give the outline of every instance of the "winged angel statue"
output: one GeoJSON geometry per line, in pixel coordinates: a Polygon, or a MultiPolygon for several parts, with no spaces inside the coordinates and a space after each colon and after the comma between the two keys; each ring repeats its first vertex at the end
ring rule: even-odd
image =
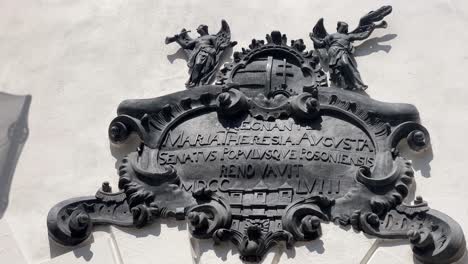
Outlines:
{"type": "Polygon", "coordinates": [[[186,84],[187,87],[190,88],[208,83],[211,77],[214,73],[220,61],[221,56],[224,50],[237,44],[236,42],[230,42],[231,34],[229,26],[225,20],[222,20],[220,31],[215,35],[210,35],[208,31],[208,26],[203,24],[198,27],[196,31],[200,34],[200,37],[193,39],[188,35],[189,31],[182,29],[180,33],[175,35],[172,37],[167,37],[165,41],[166,44],[177,42],[185,51],[188,57],[188,64],[190,76],[186,84]]]}
{"type": "Polygon", "coordinates": [[[320,54],[327,54],[328,64],[330,70],[330,79],[336,86],[351,90],[366,90],[368,86],[364,84],[359,73],[353,53],[352,41],[367,39],[376,28],[387,28],[387,23],[381,20],[393,11],[391,6],[384,6],[365,15],[360,19],[358,27],[352,31],[348,33],[348,24],[344,22],[337,22],[337,32],[329,35],[324,27],[323,18],[319,19],[309,36],[314,43],[314,47],[318,50],[320,54]],[[382,21],[376,24],[377,21],[382,21]]]}

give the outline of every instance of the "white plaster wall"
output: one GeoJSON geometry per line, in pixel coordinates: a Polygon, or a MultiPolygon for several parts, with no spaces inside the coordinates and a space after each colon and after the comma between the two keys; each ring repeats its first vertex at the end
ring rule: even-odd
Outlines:
{"type": "MultiPolygon", "coordinates": [[[[215,34],[223,17],[230,23],[234,39],[239,42],[237,49],[248,44],[253,37],[262,38],[272,30],[277,29],[288,35],[289,39],[304,38],[308,46],[313,46],[307,36],[318,18],[323,17],[329,31],[333,31],[337,20],[348,21],[352,28],[363,14],[384,4],[392,4],[395,10],[387,19],[389,26],[386,30],[375,30],[374,38],[362,44],[357,52],[359,66],[372,98],[390,102],[411,102],[419,108],[425,126],[431,133],[433,146],[432,153],[413,156],[416,173],[417,193],[430,201],[431,207],[440,209],[458,221],[464,230],[468,230],[468,208],[465,201],[468,179],[465,170],[468,159],[468,144],[465,138],[468,128],[468,48],[468,2],[464,0],[345,1],[341,0],[264,1],[116,0],[0,0],[0,90],[16,94],[32,94],[29,122],[30,133],[17,167],[10,192],[10,203],[0,224],[0,263],[11,263],[239,263],[238,254],[228,246],[213,246],[211,241],[199,241],[190,238],[184,224],[170,222],[156,223],[140,230],[101,228],[84,247],[74,250],[62,248],[48,241],[45,216],[56,202],[72,197],[93,194],[103,181],[108,180],[116,187],[117,176],[115,170],[116,159],[129,150],[112,147],[107,138],[107,126],[114,116],[117,105],[124,99],[155,97],[184,89],[187,69],[176,44],[164,46],[164,38],[177,32],[183,27],[193,29],[200,23],[207,24],[215,34]]],[[[280,247],[269,253],[262,263],[414,263],[408,244],[400,242],[393,243],[377,240],[331,225],[325,225],[322,240],[297,245],[294,250],[286,251],[280,247]]],[[[460,263],[468,263],[465,257],[460,263]]]]}

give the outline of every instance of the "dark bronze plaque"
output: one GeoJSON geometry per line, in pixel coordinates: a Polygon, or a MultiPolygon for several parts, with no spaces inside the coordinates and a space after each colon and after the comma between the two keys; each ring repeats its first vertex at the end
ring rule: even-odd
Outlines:
{"type": "Polygon", "coordinates": [[[267,35],[266,41],[254,39],[248,49],[234,53],[234,60],[218,71],[215,85],[202,85],[213,68],[206,71],[203,67],[216,67],[219,53],[230,43],[228,24],[223,20],[223,29],[216,35],[208,35],[206,26],[199,26],[200,38],[193,40],[187,36],[187,31],[168,39],[167,44],[176,41],[191,52],[189,61],[193,62],[189,84],[192,89],[152,99],[126,100],[119,105],[117,117],[109,125],[110,140],[121,145],[132,132],[137,133],[142,141],[141,146],[122,160],[118,170],[120,191],[114,193],[106,182],[95,196],[64,201],[53,208],[48,217],[49,235],[61,244],[74,245],[86,240],[94,224],[109,224],[141,227],[160,217],[171,217],[179,220],[188,219],[190,233],[199,239],[212,238],[217,242],[231,241],[238,247],[242,260],[257,261],[274,245],[283,241],[289,248],[296,241],[313,240],[321,236],[321,223],[332,221],[380,238],[409,239],[416,258],[427,263],[450,263],[460,258],[465,251],[465,240],[460,226],[447,216],[430,208],[420,196],[411,204],[403,204],[414,178],[411,162],[398,153],[398,144],[404,138],[413,151],[423,151],[430,146],[429,133],[420,123],[418,110],[410,104],[383,103],[372,99],[362,92],[367,87],[362,82],[349,49],[353,40],[365,38],[377,27],[385,27],[385,21],[376,24],[392,11],[388,5],[368,14],[361,19],[358,29],[348,33],[343,22],[339,23],[339,32],[328,36],[320,19],[311,36],[317,50],[307,52],[303,40],[292,40],[288,46],[286,36],[277,31],[267,35]],[[331,82],[330,86],[321,65],[321,52],[328,54],[331,82]]]}

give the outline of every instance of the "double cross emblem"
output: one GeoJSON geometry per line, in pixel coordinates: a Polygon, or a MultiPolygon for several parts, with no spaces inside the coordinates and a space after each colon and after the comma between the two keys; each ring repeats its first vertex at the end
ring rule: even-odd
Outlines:
{"type": "Polygon", "coordinates": [[[271,97],[275,95],[277,91],[285,90],[288,86],[287,77],[294,78],[294,74],[292,70],[292,65],[287,62],[286,58],[283,58],[283,61],[275,59],[271,56],[267,56],[266,70],[265,93],[266,97],[271,97]]]}

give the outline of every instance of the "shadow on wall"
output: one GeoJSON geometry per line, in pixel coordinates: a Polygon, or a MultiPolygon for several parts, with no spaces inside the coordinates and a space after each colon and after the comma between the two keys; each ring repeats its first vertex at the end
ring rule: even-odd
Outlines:
{"type": "Polygon", "coordinates": [[[424,151],[419,153],[411,150],[406,141],[407,140],[402,140],[398,147],[402,156],[412,161],[412,165],[415,172],[420,172],[423,177],[427,178],[431,177],[431,168],[430,163],[433,159],[432,147],[430,147],[424,151]]]}
{"type": "MultiPolygon", "coordinates": [[[[94,253],[92,249],[91,250],[92,244],[95,242],[93,234],[88,239],[81,244],[75,247],[69,247],[61,245],[54,241],[49,237],[49,242],[50,258],[52,259],[67,253],[72,252],[77,259],[82,259],[88,262],[93,259],[94,253]]],[[[102,232],[110,234],[110,226],[93,226],[93,233],[102,232]]],[[[95,252],[98,253],[100,252],[95,252]]]]}
{"type": "MultiPolygon", "coordinates": [[[[110,142],[109,141],[111,155],[116,159],[115,164],[115,169],[118,169],[120,165],[123,158],[132,152],[137,151],[137,148],[141,145],[142,141],[141,140],[136,133],[132,133],[128,137],[123,144],[114,144],[110,142]]],[[[115,176],[115,177],[119,177],[117,172],[116,171],[115,176]]]]}
{"type": "MultiPolygon", "coordinates": [[[[94,236],[98,233],[106,233],[111,236],[111,240],[115,239],[111,233],[113,232],[110,225],[100,226],[96,224],[93,228],[93,232],[87,240],[76,246],[69,247],[61,245],[56,242],[49,237],[49,242],[50,258],[52,259],[58,257],[67,253],[72,252],[77,259],[82,259],[88,262],[92,260],[95,253],[98,254],[101,252],[93,252],[92,244],[95,242],[94,236]]],[[[155,239],[163,239],[161,236],[161,226],[165,225],[169,228],[177,228],[181,232],[188,232],[187,227],[187,221],[179,221],[168,219],[156,219],[153,223],[141,228],[135,228],[133,227],[127,228],[116,226],[111,227],[117,229],[120,231],[135,237],[136,239],[151,236],[155,239]]]]}
{"type": "Polygon", "coordinates": [[[92,260],[94,254],[91,249],[91,245],[94,241],[93,236],[91,236],[89,240],[86,241],[81,245],[77,248],[73,248],[67,247],[60,245],[54,241],[49,237],[49,242],[50,258],[52,259],[72,251],[75,256],[77,259],[82,258],[86,261],[88,261],[92,260]]]}
{"type": "MultiPolygon", "coordinates": [[[[406,240],[391,240],[379,239],[375,242],[377,242],[377,246],[373,252],[374,253],[379,250],[386,250],[386,248],[396,247],[401,246],[406,246],[410,243],[406,240]]],[[[468,264],[468,250],[467,250],[461,259],[460,259],[456,262],[453,264],[468,264]]],[[[399,263],[401,261],[401,257],[399,256],[392,257],[392,254],[387,254],[385,255],[390,257],[390,259],[387,259],[388,263],[392,262],[390,261],[395,261],[395,263],[399,263]]],[[[425,264],[418,260],[413,255],[413,260],[412,264],[425,264]]],[[[372,257],[373,253],[369,256],[372,257]]]]}
{"type": "Polygon", "coordinates": [[[391,45],[383,45],[379,43],[384,42],[386,42],[391,40],[397,37],[397,34],[387,34],[381,37],[375,37],[367,40],[355,47],[354,55],[357,57],[368,55],[381,51],[384,51],[385,53],[389,53],[392,47],[391,45]]]}
{"type": "Polygon", "coordinates": [[[11,184],[18,160],[29,133],[27,122],[30,105],[32,97],[30,95],[22,96],[13,95],[0,92],[0,217],[1,219],[7,208],[9,200],[9,193],[11,184]]]}
{"type": "Polygon", "coordinates": [[[167,58],[170,63],[173,64],[174,61],[178,59],[182,59],[186,61],[188,60],[188,56],[184,49],[180,48],[179,48],[177,52],[173,54],[167,55],[167,58]]]}

